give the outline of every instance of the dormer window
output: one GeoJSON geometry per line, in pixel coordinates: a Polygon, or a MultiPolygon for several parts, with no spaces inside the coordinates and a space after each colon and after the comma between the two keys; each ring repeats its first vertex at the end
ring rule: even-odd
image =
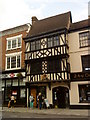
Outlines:
{"type": "Polygon", "coordinates": [[[7,50],[18,49],[16,48],[21,48],[22,35],[20,35],[16,36],[7,38],[7,50]]]}

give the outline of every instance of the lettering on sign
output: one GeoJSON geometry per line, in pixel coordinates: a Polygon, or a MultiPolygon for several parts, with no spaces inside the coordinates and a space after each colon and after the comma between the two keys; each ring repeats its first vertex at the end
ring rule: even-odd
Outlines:
{"type": "Polygon", "coordinates": [[[71,73],[71,79],[85,79],[90,78],[90,73],[71,73]]]}

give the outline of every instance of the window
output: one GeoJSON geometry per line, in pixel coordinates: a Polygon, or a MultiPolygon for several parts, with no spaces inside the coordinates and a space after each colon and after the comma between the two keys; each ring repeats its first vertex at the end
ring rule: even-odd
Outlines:
{"type": "Polygon", "coordinates": [[[90,55],[84,55],[86,56],[81,56],[82,62],[82,67],[83,71],[87,71],[90,70],[90,55]]]}
{"type": "Polygon", "coordinates": [[[40,40],[36,41],[36,50],[40,49],[41,48],[40,45],[40,41],[38,41],[40,40]]]}
{"type": "Polygon", "coordinates": [[[82,85],[79,85],[79,101],[82,102],[90,102],[90,84],[86,84],[82,85]]]}
{"type": "Polygon", "coordinates": [[[21,48],[21,43],[22,37],[21,39],[22,35],[17,36],[8,38],[7,39],[7,50],[15,49],[20,48],[21,48]]]}
{"type": "Polygon", "coordinates": [[[54,39],[54,46],[58,46],[59,44],[59,38],[60,37],[56,36],[52,39],[54,39]]]}
{"type": "Polygon", "coordinates": [[[53,45],[53,39],[52,38],[48,38],[48,47],[52,47],[53,45]]]}
{"type": "Polygon", "coordinates": [[[49,60],[47,63],[47,69],[48,67],[47,71],[50,72],[60,72],[61,68],[61,64],[59,59],[55,59],[53,60],[49,60]]]}
{"type": "Polygon", "coordinates": [[[60,44],[59,41],[59,36],[56,36],[48,38],[48,47],[58,46],[60,44]]]}
{"type": "Polygon", "coordinates": [[[37,62],[32,62],[31,65],[31,74],[37,74],[42,73],[42,62],[41,62],[35,61],[37,62]]]}
{"type": "Polygon", "coordinates": [[[79,39],[80,47],[83,47],[90,46],[90,32],[88,31],[86,32],[80,33],[79,35],[79,39]]]}
{"type": "Polygon", "coordinates": [[[35,42],[31,42],[31,51],[35,50],[35,42]]]}
{"type": "Polygon", "coordinates": [[[20,55],[16,54],[18,55],[13,55],[9,56],[9,53],[7,57],[6,55],[6,69],[9,69],[7,70],[12,69],[19,69],[21,66],[21,55],[19,54],[20,55]]]}

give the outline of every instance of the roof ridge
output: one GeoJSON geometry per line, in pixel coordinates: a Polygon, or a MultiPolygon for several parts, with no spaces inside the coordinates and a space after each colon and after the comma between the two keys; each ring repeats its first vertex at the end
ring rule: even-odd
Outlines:
{"type": "Polygon", "coordinates": [[[37,21],[37,22],[42,21],[48,19],[55,17],[62,15],[69,14],[70,13],[71,15],[71,11],[67,11],[69,12],[66,12],[59,14],[48,17],[38,20],[37,21]]]}

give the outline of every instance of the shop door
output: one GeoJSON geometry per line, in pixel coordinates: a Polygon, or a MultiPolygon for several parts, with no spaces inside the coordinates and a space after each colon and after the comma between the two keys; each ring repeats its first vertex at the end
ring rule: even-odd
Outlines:
{"type": "Polygon", "coordinates": [[[68,89],[64,87],[56,87],[58,88],[54,88],[53,91],[53,103],[55,106],[56,104],[58,108],[64,108],[68,107],[69,101],[68,89]]]}
{"type": "Polygon", "coordinates": [[[36,107],[36,89],[35,88],[31,88],[31,94],[33,94],[34,100],[34,107],[36,107]]]}

